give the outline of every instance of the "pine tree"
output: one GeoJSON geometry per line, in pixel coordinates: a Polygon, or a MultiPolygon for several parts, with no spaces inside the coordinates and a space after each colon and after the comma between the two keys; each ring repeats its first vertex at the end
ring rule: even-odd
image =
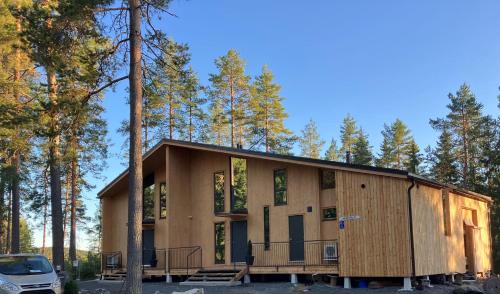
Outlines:
{"type": "Polygon", "coordinates": [[[380,152],[379,156],[376,160],[376,165],[380,167],[384,167],[388,168],[391,167],[392,163],[395,161],[394,154],[391,144],[392,140],[392,134],[391,127],[385,124],[384,123],[384,128],[381,133],[382,134],[383,140],[380,147],[380,152]]]}
{"type": "Polygon", "coordinates": [[[336,140],[332,138],[331,142],[329,147],[325,153],[325,155],[324,159],[326,160],[333,161],[337,161],[339,160],[337,144],[336,145],[336,140]]]}
{"type": "Polygon", "coordinates": [[[274,76],[267,66],[263,66],[261,75],[256,78],[251,88],[251,97],[249,105],[251,114],[250,121],[253,134],[252,146],[263,147],[266,152],[276,152],[282,144],[291,135],[291,131],[284,126],[284,121],[288,116],[282,104],[283,100],[279,93],[282,87],[274,82],[274,76]]]}
{"type": "Polygon", "coordinates": [[[420,165],[421,164],[423,159],[419,147],[413,138],[411,138],[409,144],[408,142],[407,151],[407,157],[404,164],[405,164],[405,169],[410,172],[416,174],[421,174],[420,165]]]}
{"type": "Polygon", "coordinates": [[[439,137],[436,148],[428,150],[427,160],[429,167],[429,176],[439,182],[450,184],[456,184],[458,179],[458,167],[456,163],[455,153],[455,149],[453,145],[453,141],[452,136],[448,129],[449,128],[443,128],[439,137]]]}
{"type": "Polygon", "coordinates": [[[185,44],[176,43],[171,38],[167,38],[162,44],[162,54],[160,58],[155,59],[155,70],[151,74],[156,81],[156,90],[164,97],[165,113],[163,126],[167,133],[162,133],[162,137],[166,137],[170,139],[174,139],[175,134],[181,134],[185,125],[185,118],[182,114],[182,108],[185,97],[186,99],[187,82],[194,82],[193,73],[188,73],[189,70],[188,65],[190,61],[189,47],[185,44]],[[191,75],[190,80],[188,80],[188,75],[191,75]]]}
{"type": "Polygon", "coordinates": [[[364,132],[362,128],[357,132],[357,136],[355,140],[354,146],[352,147],[353,157],[352,163],[356,164],[365,165],[371,165],[373,161],[373,155],[371,149],[373,148],[369,144],[368,140],[368,136],[364,132]]]}
{"type": "Polygon", "coordinates": [[[230,128],[224,110],[221,100],[218,99],[211,102],[209,109],[209,141],[213,144],[221,146],[226,145],[231,141],[230,134],[230,128]]]}
{"type": "Polygon", "coordinates": [[[453,144],[455,147],[457,159],[459,163],[460,178],[458,183],[465,188],[472,188],[479,175],[479,164],[478,160],[480,151],[478,144],[480,141],[480,133],[483,121],[482,114],[482,104],[478,103],[475,96],[467,84],[463,84],[455,94],[449,94],[450,103],[447,106],[449,112],[445,118],[440,118],[429,121],[432,127],[439,130],[445,127],[449,128],[453,138],[453,144]]]}
{"type": "Polygon", "coordinates": [[[346,156],[348,151],[352,155],[353,148],[357,138],[357,134],[358,130],[357,129],[356,122],[352,116],[349,113],[344,119],[340,130],[341,136],[341,146],[339,151],[340,157],[343,161],[347,160],[346,156]]]}
{"type": "MultiPolygon", "coordinates": [[[[215,64],[218,70],[218,74],[210,74],[209,80],[211,84],[209,92],[211,107],[213,109],[218,109],[223,106],[225,119],[216,119],[220,123],[227,121],[230,126],[230,139],[231,147],[235,147],[237,143],[243,145],[247,138],[247,114],[249,94],[249,82],[250,78],[245,74],[245,63],[234,49],[230,49],[227,54],[216,59],[215,64]]],[[[217,111],[217,117],[221,113],[217,111]]],[[[219,129],[223,126],[216,126],[219,129]]]]}
{"type": "Polygon", "coordinates": [[[184,127],[181,128],[181,137],[189,142],[196,141],[204,141],[206,136],[206,115],[203,110],[202,106],[206,103],[206,99],[200,95],[202,88],[196,75],[193,69],[190,67],[186,72],[183,83],[182,96],[182,103],[184,120],[184,127]]]}
{"type": "Polygon", "coordinates": [[[301,152],[301,156],[305,157],[314,158],[316,159],[320,157],[320,153],[323,146],[325,142],[321,138],[318,132],[316,123],[311,119],[306,125],[302,131],[301,130],[302,135],[299,139],[299,141],[301,152]]]}
{"type": "Polygon", "coordinates": [[[400,119],[396,119],[390,126],[384,124],[384,130],[382,131],[383,141],[380,148],[381,153],[376,161],[377,166],[400,169],[404,169],[409,156],[409,151],[408,147],[413,139],[410,131],[404,123],[400,119]]]}

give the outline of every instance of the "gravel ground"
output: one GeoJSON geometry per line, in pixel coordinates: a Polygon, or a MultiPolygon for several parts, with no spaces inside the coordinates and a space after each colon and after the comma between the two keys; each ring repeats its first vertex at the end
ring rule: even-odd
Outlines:
{"type": "MultiPolygon", "coordinates": [[[[203,287],[206,294],[232,293],[245,294],[254,294],[267,293],[271,294],[286,293],[356,293],[371,293],[375,294],[398,293],[399,287],[388,287],[380,289],[345,289],[338,287],[333,287],[322,284],[317,284],[310,286],[305,286],[300,284],[293,288],[290,283],[253,283],[247,286],[227,287],[203,287]]],[[[165,294],[169,294],[175,291],[185,291],[196,287],[184,286],[180,286],[176,283],[171,284],[167,284],[163,282],[143,282],[143,293],[148,294],[153,294],[158,293],[165,294]]],[[[98,289],[106,289],[112,294],[119,294],[123,284],[121,281],[85,281],[80,283],[80,288],[84,290],[88,290],[92,291],[98,289]]],[[[429,294],[438,294],[451,293],[454,287],[440,285],[436,285],[432,288],[428,288],[423,291],[415,291],[416,293],[429,294]]]]}

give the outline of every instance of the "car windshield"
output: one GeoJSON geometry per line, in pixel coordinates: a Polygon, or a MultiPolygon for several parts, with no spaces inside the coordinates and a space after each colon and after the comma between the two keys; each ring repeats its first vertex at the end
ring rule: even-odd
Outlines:
{"type": "Polygon", "coordinates": [[[46,258],[42,256],[0,256],[0,273],[6,275],[23,275],[46,274],[52,272],[53,270],[52,266],[46,258]]]}

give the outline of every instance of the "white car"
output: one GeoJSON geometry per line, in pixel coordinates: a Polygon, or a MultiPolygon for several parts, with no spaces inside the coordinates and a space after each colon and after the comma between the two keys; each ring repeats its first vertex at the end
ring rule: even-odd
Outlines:
{"type": "Polygon", "coordinates": [[[62,294],[61,282],[55,270],[45,256],[34,254],[11,254],[9,255],[0,255],[0,294],[48,294],[62,294]]]}

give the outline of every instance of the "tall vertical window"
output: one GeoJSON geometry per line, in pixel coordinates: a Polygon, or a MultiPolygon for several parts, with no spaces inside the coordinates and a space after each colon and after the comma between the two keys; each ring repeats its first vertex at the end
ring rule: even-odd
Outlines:
{"type": "Polygon", "coordinates": [[[143,222],[154,222],[155,217],[154,212],[154,193],[155,189],[154,180],[154,176],[153,174],[144,178],[143,187],[143,222]]]}
{"type": "Polygon", "coordinates": [[[448,191],[443,190],[442,195],[443,216],[444,230],[444,235],[449,236],[451,235],[451,228],[450,213],[450,209],[449,196],[448,191]]]}
{"type": "Polygon", "coordinates": [[[166,218],[167,214],[167,190],[166,183],[164,182],[162,183],[160,183],[160,195],[159,200],[160,206],[159,204],[160,210],[160,219],[162,219],[166,218]]]}
{"type": "Polygon", "coordinates": [[[287,173],[286,169],[276,169],[278,170],[274,170],[274,199],[275,205],[286,205],[287,203],[287,173]]]}
{"type": "Polygon", "coordinates": [[[269,207],[267,206],[265,206],[263,211],[264,215],[264,248],[265,250],[269,250],[270,246],[270,222],[269,207]]]}
{"type": "Polygon", "coordinates": [[[331,170],[321,170],[321,189],[331,189],[335,188],[336,183],[335,182],[335,171],[331,170]]]}
{"type": "Polygon", "coordinates": [[[215,226],[215,264],[224,264],[225,262],[225,227],[224,223],[216,223],[215,226]]]}
{"type": "Polygon", "coordinates": [[[247,163],[246,159],[240,158],[236,158],[232,157],[230,161],[231,161],[231,211],[237,211],[246,210],[247,206],[247,163]]]}
{"type": "Polygon", "coordinates": [[[214,212],[223,212],[224,210],[224,185],[225,179],[223,170],[222,172],[218,172],[214,173],[214,212]]]}

